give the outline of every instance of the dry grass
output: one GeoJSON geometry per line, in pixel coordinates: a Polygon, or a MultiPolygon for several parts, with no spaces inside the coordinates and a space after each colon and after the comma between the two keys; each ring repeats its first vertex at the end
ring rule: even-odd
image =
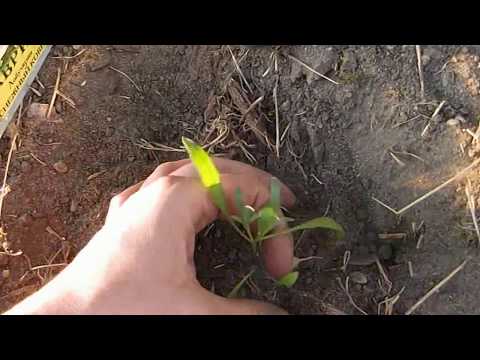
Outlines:
{"type": "Polygon", "coordinates": [[[467,199],[467,203],[469,208],[473,223],[478,240],[480,246],[480,232],[477,219],[476,217],[476,213],[475,200],[473,195],[472,186],[471,182],[469,178],[467,178],[467,182],[465,187],[465,191],[467,199]]]}
{"type": "Polygon", "coordinates": [[[423,68],[421,54],[421,49],[419,45],[416,45],[415,48],[416,49],[417,61],[418,72],[419,76],[420,88],[421,97],[422,101],[425,101],[424,79],[423,72],[423,68]]]}
{"type": "Polygon", "coordinates": [[[465,260],[458,266],[453,270],[430,290],[411,307],[406,311],[405,315],[409,315],[416,311],[417,309],[435,293],[439,290],[452,278],[460,271],[461,271],[470,260],[470,258],[468,258],[465,260]]]}
{"type": "Polygon", "coordinates": [[[141,88],[137,85],[133,79],[124,72],[112,66],[109,66],[109,70],[110,69],[120,74],[126,78],[135,88],[138,92],[142,93],[142,92],[141,88]]]}
{"type": "Polygon", "coordinates": [[[292,60],[296,62],[302,66],[309,71],[322,78],[336,85],[341,85],[338,82],[320,73],[302,61],[291,55],[288,55],[288,57],[292,60]]]}
{"type": "Polygon", "coordinates": [[[58,91],[61,77],[61,70],[59,67],[57,70],[57,76],[54,89],[52,96],[47,113],[46,118],[49,119],[54,107],[57,95],[58,95],[58,91]]]}
{"type": "Polygon", "coordinates": [[[394,209],[373,196],[372,199],[384,207],[392,212],[397,216],[402,214],[416,205],[425,200],[434,194],[455,181],[459,180],[480,163],[480,159],[477,159],[468,166],[459,172],[454,176],[448,180],[438,186],[432,190],[423,195],[404,207],[399,210],[394,209]]]}
{"type": "Polygon", "coordinates": [[[338,281],[340,286],[345,293],[348,299],[352,306],[362,314],[364,315],[368,315],[368,313],[359,307],[355,302],[349,291],[349,276],[347,276],[345,282],[345,284],[342,283],[340,278],[337,278],[337,282],[338,281]]]}

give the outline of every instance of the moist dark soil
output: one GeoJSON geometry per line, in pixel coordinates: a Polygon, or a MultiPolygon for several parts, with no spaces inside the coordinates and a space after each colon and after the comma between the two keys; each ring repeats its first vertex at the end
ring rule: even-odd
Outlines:
{"type": "Polygon", "coordinates": [[[476,168],[398,216],[377,202],[374,197],[397,211],[455,175],[475,160],[479,151],[475,136],[480,118],[480,48],[476,46],[421,46],[421,58],[425,94],[421,93],[416,46],[289,46],[246,49],[238,46],[86,46],[76,47],[57,45],[38,76],[43,86],[32,84],[42,94],[29,93],[22,109],[29,110],[32,103],[49,104],[59,68],[61,72],[60,91],[71,101],[58,97],[53,118],[45,120],[28,110],[0,141],[1,161],[4,170],[13,134],[20,132],[8,173],[9,192],[4,199],[2,221],[11,250],[24,253],[18,256],[0,255],[0,307],[3,311],[37,289],[77,253],[102,226],[111,196],[146,177],[160,163],[185,157],[182,152],[160,150],[159,144],[179,149],[182,134],[203,144],[211,142],[227,125],[235,134],[210,147],[212,152],[252,164],[277,176],[295,192],[299,201],[289,215],[301,219],[328,214],[347,230],[344,241],[331,241],[323,232],[312,230],[296,235],[296,257],[315,257],[299,264],[300,278],[292,288],[281,288],[265,275],[247,244],[223,223],[216,222],[198,235],[196,258],[199,279],[206,288],[224,296],[253,268],[257,269],[238,295],[277,303],[293,314],[386,313],[402,314],[469,256],[470,262],[414,312],[420,314],[480,314],[480,266],[476,255],[478,243],[465,193],[467,179],[471,181],[473,202],[478,201],[478,172],[476,168]],[[275,92],[278,107],[279,135],[283,135],[278,157],[274,147],[276,135],[275,92]],[[59,266],[29,272],[30,268],[51,263],[59,266]],[[316,74],[295,60],[300,60],[338,85],[316,74]],[[245,116],[245,107],[263,97],[245,116]],[[394,299],[390,310],[383,305],[387,299],[394,299]],[[238,73],[232,54],[243,73],[238,73]],[[147,144],[157,150],[144,149],[147,144]]]}

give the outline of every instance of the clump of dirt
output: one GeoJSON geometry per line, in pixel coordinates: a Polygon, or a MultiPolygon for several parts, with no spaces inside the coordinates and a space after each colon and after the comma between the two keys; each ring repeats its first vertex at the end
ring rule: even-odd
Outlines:
{"type": "MultiPolygon", "coordinates": [[[[294,314],[355,313],[403,313],[472,253],[478,241],[465,195],[465,178],[459,179],[398,216],[372,198],[398,210],[458,173],[476,158],[479,147],[476,139],[479,110],[479,56],[477,47],[425,46],[420,50],[426,98],[421,95],[416,52],[414,46],[289,46],[249,49],[221,46],[85,46],[78,51],[69,46],[56,46],[39,77],[45,89],[34,83],[41,95],[29,94],[31,103],[49,104],[58,68],[62,71],[60,90],[72,101],[57,99],[55,119],[21,117],[19,142],[7,177],[11,191],[5,198],[2,220],[12,250],[23,250],[22,256],[0,258],[0,270],[10,270],[0,285],[0,306],[7,308],[45,282],[77,253],[102,225],[111,196],[148,175],[159,163],[185,156],[177,151],[182,134],[208,145],[213,152],[250,163],[268,171],[289,185],[298,197],[298,206],[290,210],[293,217],[304,218],[326,214],[344,226],[347,236],[344,242],[327,242],[321,232],[306,231],[296,239],[296,256],[311,259],[300,264],[300,280],[290,289],[280,288],[260,271],[253,273],[240,295],[274,302],[294,314]],[[36,265],[61,264],[32,272],[36,265]],[[276,138],[281,142],[276,153],[276,138]]],[[[196,261],[202,285],[225,296],[257,262],[246,243],[220,221],[198,235],[196,261]]],[[[475,257],[453,279],[417,309],[415,313],[478,313],[479,288],[474,281],[480,274],[475,257]]],[[[476,205],[479,191],[478,169],[467,174],[472,183],[471,196],[476,205]]],[[[0,139],[4,164],[11,138],[0,139]]]]}

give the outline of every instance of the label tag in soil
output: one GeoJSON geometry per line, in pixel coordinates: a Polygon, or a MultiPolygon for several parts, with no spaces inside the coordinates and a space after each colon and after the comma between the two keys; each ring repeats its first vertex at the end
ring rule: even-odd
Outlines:
{"type": "Polygon", "coordinates": [[[14,115],[30,86],[35,78],[52,46],[50,45],[0,45],[0,137],[1,137],[14,115]]]}

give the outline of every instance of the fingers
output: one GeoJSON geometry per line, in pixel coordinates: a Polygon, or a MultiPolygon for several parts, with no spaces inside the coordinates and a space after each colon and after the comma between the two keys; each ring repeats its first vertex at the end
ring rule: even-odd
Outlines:
{"type": "Polygon", "coordinates": [[[287,311],[275,305],[260,301],[245,299],[233,299],[225,298],[210,292],[199,285],[194,286],[189,295],[190,302],[193,298],[197,304],[202,304],[199,312],[203,314],[214,315],[288,315],[287,311]]]}
{"type": "Polygon", "coordinates": [[[276,279],[279,279],[292,271],[293,263],[294,246],[292,237],[288,234],[286,235],[282,235],[264,240],[262,247],[262,254],[264,261],[265,267],[269,274],[276,279]]]}
{"type": "MultiPolygon", "coordinates": [[[[244,203],[258,209],[267,203],[270,198],[270,180],[260,175],[256,172],[246,172],[248,173],[232,174],[221,174],[221,181],[226,198],[228,207],[231,213],[236,213],[235,196],[236,189],[240,189],[244,203]]],[[[292,206],[295,200],[290,195],[289,191],[285,186],[285,191],[281,191],[280,198],[282,206],[292,206]]]]}
{"type": "MultiPolygon", "coordinates": [[[[235,201],[234,199],[235,189],[240,188],[243,196],[244,203],[258,209],[262,207],[270,198],[270,185],[264,177],[258,177],[258,173],[253,172],[236,175],[230,174],[222,175],[221,179],[227,201],[227,205],[232,213],[236,213],[235,208],[235,201]]],[[[278,279],[290,272],[292,268],[293,264],[294,246],[292,237],[288,234],[264,240],[262,247],[262,255],[264,259],[265,266],[270,275],[278,279]]],[[[281,197],[281,203],[287,206],[292,205],[292,199],[284,196],[282,192],[281,197]]],[[[279,233],[287,229],[286,222],[276,227],[275,232],[279,233]]]]}
{"type": "Polygon", "coordinates": [[[164,176],[168,176],[181,167],[191,163],[190,159],[183,159],[177,161],[167,162],[163,163],[156,168],[152,174],[148,176],[146,180],[144,182],[144,186],[142,187],[146,187],[154,181],[164,176]]]}
{"type": "Polygon", "coordinates": [[[223,313],[229,315],[288,315],[288,312],[281,308],[275,305],[268,303],[260,301],[245,299],[225,299],[223,313]]]}
{"type": "Polygon", "coordinates": [[[125,202],[132,195],[138,191],[141,187],[143,183],[143,181],[140,182],[129,187],[120,193],[113,197],[110,201],[109,209],[106,218],[105,222],[108,222],[109,220],[114,214],[125,202]]]}
{"type": "MultiPolygon", "coordinates": [[[[254,186],[258,183],[260,183],[267,186],[267,196],[270,192],[270,184],[272,175],[264,171],[243,163],[227,159],[215,158],[214,161],[218,170],[222,175],[229,174],[244,178],[249,182],[242,182],[241,185],[245,185],[244,188],[248,188],[250,186],[254,186]]],[[[186,165],[179,168],[171,173],[171,175],[197,178],[198,174],[192,163],[187,163],[186,165]]],[[[281,189],[281,198],[284,206],[292,206],[295,202],[295,196],[291,190],[284,184],[280,181],[281,189]]],[[[222,184],[226,193],[235,193],[236,187],[234,188],[227,189],[222,176],[222,184]]],[[[245,189],[241,188],[242,192],[245,189]]]]}

